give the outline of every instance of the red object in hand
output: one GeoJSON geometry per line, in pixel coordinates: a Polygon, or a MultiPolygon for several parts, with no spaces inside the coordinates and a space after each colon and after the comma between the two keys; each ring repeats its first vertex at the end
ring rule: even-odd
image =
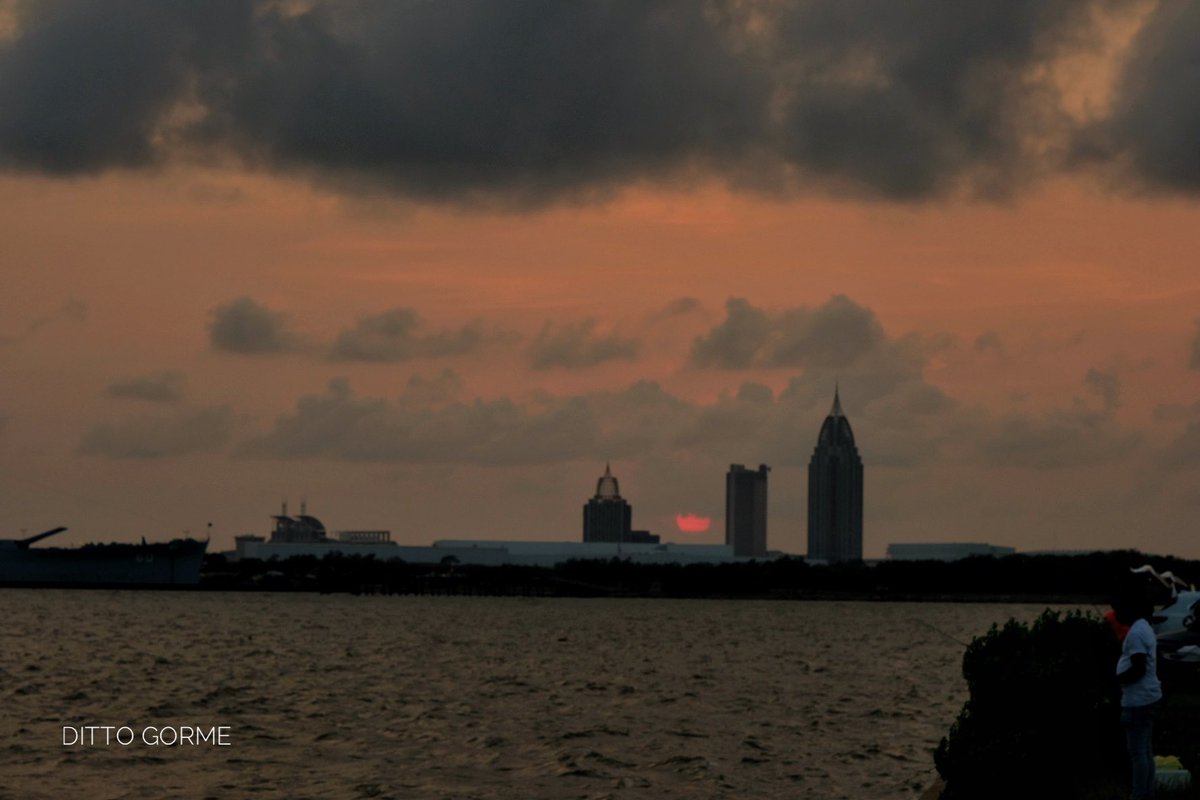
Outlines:
{"type": "Polygon", "coordinates": [[[1111,609],[1104,614],[1104,620],[1108,623],[1117,639],[1119,641],[1123,642],[1129,630],[1129,626],[1123,624],[1117,620],[1115,611],[1111,609]]]}

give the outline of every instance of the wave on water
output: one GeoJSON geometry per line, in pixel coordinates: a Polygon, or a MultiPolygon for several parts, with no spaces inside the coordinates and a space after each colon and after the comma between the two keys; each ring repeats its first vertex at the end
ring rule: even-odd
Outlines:
{"type": "Polygon", "coordinates": [[[12,590],[0,689],[1,753],[0,798],[114,797],[509,798],[556,800],[565,797],[662,798],[916,798],[934,779],[931,754],[965,701],[960,644],[1008,617],[1033,618],[1041,607],[988,605],[434,597],[370,597],[219,593],[89,592],[12,590]],[[230,746],[63,746],[63,726],[229,726],[230,746]]]}

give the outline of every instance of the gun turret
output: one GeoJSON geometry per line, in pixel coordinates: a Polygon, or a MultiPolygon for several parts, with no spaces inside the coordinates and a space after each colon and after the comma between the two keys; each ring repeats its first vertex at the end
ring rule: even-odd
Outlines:
{"type": "Polygon", "coordinates": [[[39,541],[67,530],[67,527],[57,527],[57,528],[43,532],[28,538],[16,541],[16,547],[19,549],[28,549],[33,544],[39,541]]]}

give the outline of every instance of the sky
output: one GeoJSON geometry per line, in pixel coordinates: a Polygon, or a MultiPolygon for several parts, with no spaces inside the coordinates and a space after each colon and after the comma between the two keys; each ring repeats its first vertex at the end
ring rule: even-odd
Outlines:
{"type": "Polygon", "coordinates": [[[880,558],[890,542],[988,542],[1027,550],[1119,547],[1200,559],[1200,54],[1200,5],[1169,2],[986,0],[971,2],[832,0],[333,2],[310,1],[0,0],[0,505],[4,536],[68,525],[62,544],[210,535],[217,550],[242,533],[265,534],[284,500],[321,518],[331,530],[387,528],[403,544],[450,538],[580,540],[582,508],[609,463],[640,527],[675,542],[723,542],[724,476],[729,464],[770,465],[769,547],[805,553],[807,464],[837,386],[865,466],[864,555],[880,558]]]}

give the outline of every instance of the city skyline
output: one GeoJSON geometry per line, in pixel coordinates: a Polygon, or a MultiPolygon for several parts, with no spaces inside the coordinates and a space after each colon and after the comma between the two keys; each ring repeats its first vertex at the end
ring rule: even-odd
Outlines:
{"type": "Polygon", "coordinates": [[[771,464],[770,549],[805,552],[807,457],[837,381],[869,472],[863,556],[880,558],[890,542],[988,542],[1027,550],[1127,547],[1200,558],[1195,485],[1200,478],[1200,168],[1194,146],[1200,99],[1193,52],[1200,12],[1182,3],[988,3],[956,14],[902,1],[864,15],[855,3],[463,4],[456,14],[439,5],[221,2],[211,6],[0,2],[0,265],[6,284],[0,304],[0,530],[6,537],[66,525],[60,544],[211,534],[218,550],[242,533],[262,533],[280,496],[307,497],[343,529],[390,529],[399,543],[452,538],[578,540],[580,504],[606,460],[636,494],[637,525],[676,542],[721,543],[725,471],[730,463],[771,464]]]}

